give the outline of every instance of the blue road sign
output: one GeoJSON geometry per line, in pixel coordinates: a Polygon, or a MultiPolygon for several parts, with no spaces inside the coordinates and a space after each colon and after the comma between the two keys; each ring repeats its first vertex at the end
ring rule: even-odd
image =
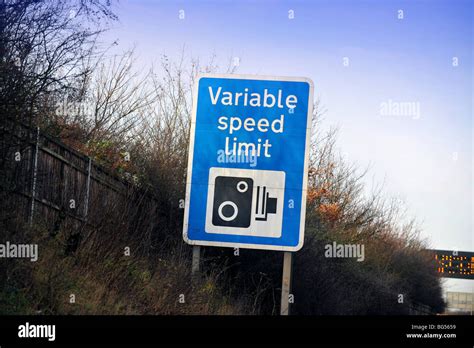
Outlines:
{"type": "Polygon", "coordinates": [[[199,245],[292,251],[298,251],[303,246],[306,202],[308,157],[312,119],[313,85],[311,80],[304,78],[275,77],[226,74],[203,74],[197,79],[194,94],[187,177],[183,238],[188,244],[199,245]]]}

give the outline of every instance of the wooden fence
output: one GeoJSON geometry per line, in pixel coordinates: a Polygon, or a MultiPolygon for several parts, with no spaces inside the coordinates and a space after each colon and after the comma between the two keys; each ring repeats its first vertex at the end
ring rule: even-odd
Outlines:
{"type": "Polygon", "coordinates": [[[135,230],[140,229],[141,238],[146,235],[148,239],[158,227],[159,219],[159,201],[145,189],[137,187],[132,180],[128,181],[103,168],[88,157],[43,133],[39,128],[34,129],[10,119],[5,119],[0,124],[2,155],[4,159],[2,175],[11,177],[3,182],[8,182],[9,198],[14,197],[12,207],[16,214],[29,223],[42,223],[53,233],[59,229],[75,231],[86,225],[92,226],[99,224],[108,211],[116,209],[134,216],[129,219],[135,230]]]}

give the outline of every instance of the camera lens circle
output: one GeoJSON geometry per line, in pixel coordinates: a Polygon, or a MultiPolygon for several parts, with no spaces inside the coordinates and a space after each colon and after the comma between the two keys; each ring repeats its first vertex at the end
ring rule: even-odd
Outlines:
{"type": "Polygon", "coordinates": [[[241,182],[238,182],[237,186],[237,190],[241,193],[243,193],[247,191],[248,189],[248,183],[244,181],[239,181],[241,182]]]}
{"type": "Polygon", "coordinates": [[[231,221],[235,219],[238,213],[238,208],[236,204],[234,202],[230,201],[225,201],[221,203],[218,209],[218,214],[221,219],[225,221],[231,221]],[[226,206],[230,206],[232,207],[234,212],[233,213],[230,217],[225,216],[222,211],[226,206]]]}

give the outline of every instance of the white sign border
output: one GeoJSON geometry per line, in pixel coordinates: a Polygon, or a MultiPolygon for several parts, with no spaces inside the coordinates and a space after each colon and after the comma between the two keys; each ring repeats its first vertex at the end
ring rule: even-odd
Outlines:
{"type": "Polygon", "coordinates": [[[304,243],[305,220],[308,177],[309,147],[310,149],[312,123],[313,103],[314,84],[311,79],[303,77],[290,77],[241,74],[222,74],[204,73],[198,75],[194,84],[192,113],[190,135],[188,154],[188,164],[186,182],[185,207],[183,226],[183,238],[186,243],[192,245],[210,246],[265,250],[288,251],[294,252],[300,250],[304,243]],[[188,238],[189,220],[189,212],[192,172],[192,168],[195,142],[195,130],[197,109],[198,91],[199,82],[201,78],[220,78],[237,79],[260,80],[290,82],[305,82],[309,84],[310,88],[308,98],[308,108],[306,134],[306,139],[304,165],[300,224],[299,243],[295,246],[288,246],[227,242],[222,242],[199,240],[192,240],[188,238]]]}

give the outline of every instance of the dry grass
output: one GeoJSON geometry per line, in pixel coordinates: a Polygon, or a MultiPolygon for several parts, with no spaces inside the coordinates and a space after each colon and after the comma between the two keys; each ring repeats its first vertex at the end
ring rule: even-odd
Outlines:
{"type": "Polygon", "coordinates": [[[63,233],[54,238],[49,237],[45,231],[35,229],[32,243],[39,243],[40,256],[37,262],[10,259],[3,263],[2,274],[6,277],[0,290],[0,314],[99,314],[122,315],[225,315],[244,314],[248,312],[243,300],[230,295],[220,288],[213,273],[193,277],[190,272],[190,258],[188,253],[171,253],[166,257],[147,259],[141,256],[133,257],[133,247],[131,256],[126,256],[122,249],[115,248],[115,253],[108,252],[105,258],[101,256],[103,250],[88,249],[86,245],[72,255],[65,255],[63,233]],[[71,295],[75,296],[75,303],[71,303],[71,295]]]}

